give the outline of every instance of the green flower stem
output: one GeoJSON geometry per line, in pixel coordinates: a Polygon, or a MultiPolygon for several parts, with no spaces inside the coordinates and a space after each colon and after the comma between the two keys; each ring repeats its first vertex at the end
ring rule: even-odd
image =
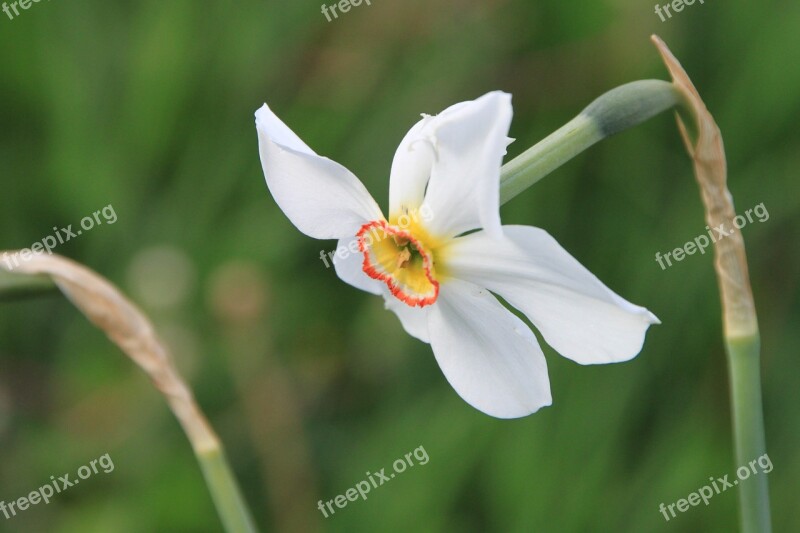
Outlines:
{"type": "Polygon", "coordinates": [[[231,469],[221,447],[221,446],[195,452],[214,502],[226,532],[231,533],[249,533],[257,531],[231,469]]]}
{"type": "Polygon", "coordinates": [[[501,170],[500,191],[500,205],[504,204],[577,155],[602,139],[603,135],[594,121],[583,115],[579,115],[569,122],[503,166],[501,170]]]}
{"type": "Polygon", "coordinates": [[[620,86],[600,96],[572,120],[538,143],[502,167],[500,183],[500,201],[502,205],[577,155],[603,139],[639,124],[666,110],[673,108],[682,101],[680,94],[671,83],[659,80],[640,80],[620,86]]]}
{"type": "MultiPolygon", "coordinates": [[[[759,334],[746,337],[726,339],[726,349],[728,358],[735,445],[737,466],[746,466],[752,461],[766,454],[761,396],[760,366],[759,361],[760,343],[759,334]]],[[[764,533],[771,531],[771,524],[769,508],[768,479],[765,474],[751,477],[738,485],[742,531],[746,533],[764,533]]]]}
{"type": "MultiPolygon", "coordinates": [[[[500,205],[513,198],[548,174],[597,142],[619,132],[639,124],[668,109],[675,108],[679,118],[678,125],[694,164],[696,178],[700,186],[709,226],[730,222],[736,214],[726,185],[727,171],[724,150],[719,129],[684,70],[662,41],[653,35],[653,39],[673,77],[673,83],[655,80],[643,80],[627,84],[605,93],[565,125],[502,167],[500,183],[500,205]]],[[[743,241],[739,233],[715,244],[715,263],[723,306],[724,338],[728,359],[737,468],[766,454],[760,374],[760,342],[743,241]]],[[[767,476],[756,476],[739,485],[741,523],[743,533],[768,533],[771,529],[767,476]]]]}
{"type": "MultiPolygon", "coordinates": [[[[715,245],[715,265],[720,291],[723,314],[723,336],[727,352],[731,398],[735,452],[738,468],[749,465],[751,461],[766,454],[760,374],[760,347],[758,323],[750,281],[744,241],[741,232],[736,231],[730,238],[716,240],[715,245]]],[[[664,42],[654,34],[651,39],[659,51],[673,79],[673,83],[682,95],[683,105],[678,117],[678,125],[688,152],[692,159],[696,178],[699,185],[709,227],[717,227],[721,224],[730,224],[736,215],[731,194],[727,186],[727,164],[721,132],[688,75],[664,42]]],[[[743,533],[769,533],[771,529],[770,509],[767,476],[761,475],[738,484],[741,526],[743,533]]]]}

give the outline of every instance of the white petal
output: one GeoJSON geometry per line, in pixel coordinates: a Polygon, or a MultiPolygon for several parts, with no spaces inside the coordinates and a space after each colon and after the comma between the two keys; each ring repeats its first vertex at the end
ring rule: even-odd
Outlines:
{"type": "Polygon", "coordinates": [[[333,262],[336,273],[340,279],[353,286],[361,290],[377,295],[383,294],[383,288],[387,286],[382,282],[374,279],[368,276],[363,270],[364,254],[357,250],[357,237],[338,240],[337,250],[333,257],[333,262]]]}
{"type": "Polygon", "coordinates": [[[502,226],[506,239],[492,239],[484,232],[477,232],[455,240],[445,251],[448,257],[448,268],[453,276],[485,287],[501,296],[510,304],[524,313],[539,330],[548,344],[562,355],[581,364],[595,364],[625,361],[634,357],[641,351],[646,331],[651,324],[660,323],[656,317],[646,309],[632,304],[615,294],[567,252],[549,235],[541,229],[524,226],[502,226]]]}
{"type": "Polygon", "coordinates": [[[389,216],[398,215],[407,210],[419,209],[424,199],[425,189],[428,182],[435,157],[435,152],[431,137],[431,127],[435,127],[436,121],[435,117],[424,115],[422,120],[415,124],[402,140],[395,154],[391,169],[390,182],[390,199],[389,216]]]}
{"type": "Polygon", "coordinates": [[[360,181],[346,168],[331,160],[317,155],[290,130],[265,104],[256,114],[256,120],[261,160],[268,187],[279,206],[295,226],[305,234],[318,239],[328,239],[352,237],[365,222],[383,219],[380,209],[360,181]]]}
{"type": "Polygon", "coordinates": [[[460,396],[471,405],[487,414],[500,418],[514,418],[528,415],[552,403],[546,362],[535,337],[526,324],[501,305],[493,295],[473,284],[457,280],[450,280],[442,286],[438,301],[430,308],[429,327],[432,347],[437,361],[449,382],[460,396]]]}
{"type": "Polygon", "coordinates": [[[499,209],[499,182],[502,160],[505,154],[512,115],[511,95],[501,92],[491,92],[476,100],[451,107],[435,118],[433,124],[424,129],[429,130],[436,153],[424,202],[433,215],[429,228],[432,233],[444,236],[453,236],[475,228],[483,228],[494,236],[501,236],[499,209]]]}
{"type": "Polygon", "coordinates": [[[383,293],[385,302],[386,309],[391,310],[399,319],[405,331],[410,335],[425,343],[430,343],[430,339],[428,325],[428,318],[431,307],[411,307],[393,296],[385,285],[383,293]]]}

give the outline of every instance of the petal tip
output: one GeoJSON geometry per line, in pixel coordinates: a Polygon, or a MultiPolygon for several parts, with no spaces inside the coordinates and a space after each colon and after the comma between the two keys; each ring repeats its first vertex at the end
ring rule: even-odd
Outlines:
{"type": "Polygon", "coordinates": [[[549,395],[546,399],[542,398],[539,402],[525,406],[520,406],[520,410],[504,410],[496,411],[490,408],[486,409],[473,406],[474,407],[485,414],[497,419],[510,420],[523,418],[534,414],[544,408],[552,406],[552,399],[549,395]]]}
{"type": "Polygon", "coordinates": [[[274,114],[265,102],[261,107],[256,110],[254,114],[256,125],[259,128],[263,126],[262,122],[270,116],[274,114]]]}

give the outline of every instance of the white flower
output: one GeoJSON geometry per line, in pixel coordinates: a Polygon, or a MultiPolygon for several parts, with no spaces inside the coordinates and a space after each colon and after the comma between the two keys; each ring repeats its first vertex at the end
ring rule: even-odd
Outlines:
{"type": "Polygon", "coordinates": [[[424,116],[401,141],[391,168],[389,214],[387,219],[361,182],[342,165],[316,154],[265,105],[256,114],[261,160],[269,190],[284,213],[300,231],[315,239],[338,239],[340,247],[362,250],[360,254],[338,255],[333,259],[338,277],[355,287],[383,297],[409,334],[429,344],[446,378],[464,400],[489,415],[504,418],[522,417],[552,403],[547,368],[541,348],[529,327],[499,302],[492,292],[523,313],[538,329],[546,342],[562,355],[583,365],[627,361],[640,352],[648,326],[659,321],[650,311],[627,302],[605,286],[543,230],[525,226],[501,226],[499,212],[499,176],[512,114],[510,94],[493,92],[473,101],[456,104],[435,117],[424,116]]]}

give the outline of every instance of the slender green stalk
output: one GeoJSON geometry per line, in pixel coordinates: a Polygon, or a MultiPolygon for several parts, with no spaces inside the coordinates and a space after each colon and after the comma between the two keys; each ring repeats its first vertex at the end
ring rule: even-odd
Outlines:
{"type": "MultiPolygon", "coordinates": [[[[738,467],[746,466],[752,461],[766,454],[760,374],[760,347],[758,323],[750,281],[744,241],[739,230],[724,238],[715,241],[715,267],[721,296],[724,337],[728,359],[735,453],[738,467]]],[[[727,186],[727,163],[720,129],[685,71],[663,41],[654,35],[652,38],[673,78],[673,85],[682,93],[683,111],[678,117],[678,125],[688,152],[692,159],[696,178],[701,191],[708,227],[735,227],[733,221],[736,215],[732,197],[727,186]]],[[[755,476],[738,485],[740,505],[741,528],[744,533],[770,533],[771,525],[767,476],[755,476]]]]}
{"type": "Polygon", "coordinates": [[[226,532],[231,533],[249,533],[257,531],[234,476],[221,447],[217,447],[206,450],[196,452],[196,454],[214,502],[226,532]]]}
{"type": "MultiPolygon", "coordinates": [[[[638,81],[614,89],[598,98],[575,118],[501,168],[500,203],[505,203],[592,145],[616,133],[639,124],[667,109],[675,108],[679,118],[679,126],[692,159],[706,209],[706,219],[710,226],[717,227],[721,224],[731,227],[735,212],[726,184],[727,170],[721,133],[685,72],[660,39],[653,37],[673,77],[673,83],[655,80],[638,81]]],[[[758,327],[749,279],[743,240],[738,233],[715,244],[715,262],[723,307],[724,335],[728,358],[737,466],[745,465],[766,453],[760,380],[758,327]]],[[[762,475],[739,485],[742,530],[746,533],[767,533],[771,530],[767,478],[762,475]]]]}
{"type": "Polygon", "coordinates": [[[507,202],[574,157],[599,141],[603,139],[603,135],[594,121],[581,114],[503,166],[501,171],[500,192],[500,201],[501,205],[507,202]]]}
{"type": "Polygon", "coordinates": [[[601,140],[639,124],[662,112],[672,108],[681,102],[681,95],[670,82],[658,80],[639,80],[616,88],[602,95],[594,101],[576,117],[541,141],[502,167],[500,185],[500,204],[505,203],[577,155],[601,140]]]}
{"type": "MultiPolygon", "coordinates": [[[[761,400],[760,357],[760,343],[759,334],[742,338],[726,338],[726,349],[728,358],[735,446],[736,463],[740,466],[746,466],[752,461],[766,454],[766,448],[761,400]]],[[[756,475],[739,484],[740,515],[742,531],[746,533],[764,533],[771,531],[771,524],[769,508],[768,480],[765,475],[756,475]]]]}

